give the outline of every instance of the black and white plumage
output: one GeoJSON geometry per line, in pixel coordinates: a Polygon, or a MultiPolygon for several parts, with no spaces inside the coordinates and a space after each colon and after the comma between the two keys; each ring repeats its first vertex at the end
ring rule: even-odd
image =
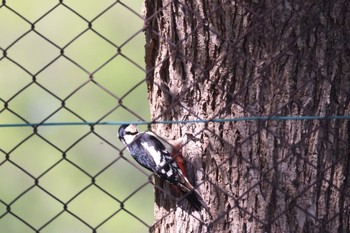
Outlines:
{"type": "Polygon", "coordinates": [[[162,142],[151,132],[139,132],[136,125],[129,124],[131,125],[121,125],[118,131],[120,141],[125,145],[126,145],[132,157],[143,167],[156,174],[162,179],[163,179],[179,188],[184,195],[186,195],[186,199],[190,202],[194,209],[198,211],[203,207],[207,208],[203,200],[199,194],[190,183],[181,170],[176,162],[172,157],[170,153],[162,142]]]}

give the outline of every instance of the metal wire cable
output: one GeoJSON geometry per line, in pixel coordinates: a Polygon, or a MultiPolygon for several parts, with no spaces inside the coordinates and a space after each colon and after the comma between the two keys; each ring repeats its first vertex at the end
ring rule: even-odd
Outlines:
{"type": "Polygon", "coordinates": [[[138,121],[121,121],[87,122],[57,122],[35,123],[14,123],[0,124],[0,127],[27,127],[50,126],[61,126],[84,125],[114,125],[133,124],[140,125],[163,124],[178,124],[201,123],[221,123],[228,122],[251,121],[257,121],[261,120],[266,121],[272,121],[305,120],[331,120],[350,119],[350,115],[346,115],[342,116],[257,116],[245,117],[233,118],[221,119],[221,118],[206,120],[197,119],[193,120],[185,120],[163,121],[146,121],[142,122],[138,121]]]}

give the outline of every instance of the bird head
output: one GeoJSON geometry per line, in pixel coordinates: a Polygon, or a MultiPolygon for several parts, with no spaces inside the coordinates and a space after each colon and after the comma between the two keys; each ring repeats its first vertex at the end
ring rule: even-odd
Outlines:
{"type": "Polygon", "coordinates": [[[130,144],[134,139],[139,132],[136,125],[134,124],[124,124],[120,126],[118,130],[119,140],[125,144],[130,144]]]}

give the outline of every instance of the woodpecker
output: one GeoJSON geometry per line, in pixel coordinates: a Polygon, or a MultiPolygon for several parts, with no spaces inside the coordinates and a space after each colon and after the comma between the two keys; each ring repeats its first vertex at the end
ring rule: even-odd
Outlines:
{"type": "Polygon", "coordinates": [[[184,173],[183,164],[178,165],[175,158],[171,158],[173,157],[162,141],[156,137],[152,132],[139,132],[135,124],[125,124],[125,125],[121,125],[118,131],[119,139],[127,148],[133,158],[143,167],[154,173],[162,179],[177,187],[186,198],[195,210],[200,211],[203,207],[207,210],[207,207],[199,193],[190,183],[184,173]]]}

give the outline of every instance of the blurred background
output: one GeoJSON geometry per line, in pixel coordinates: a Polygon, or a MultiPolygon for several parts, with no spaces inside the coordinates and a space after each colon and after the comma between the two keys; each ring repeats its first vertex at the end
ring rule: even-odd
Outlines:
{"type": "Polygon", "coordinates": [[[153,188],[148,182],[148,176],[127,160],[133,161],[128,152],[119,152],[123,147],[117,139],[117,125],[96,125],[92,128],[88,125],[59,125],[68,122],[111,122],[149,120],[149,110],[144,68],[144,35],[142,31],[143,21],[140,15],[142,4],[142,0],[126,1],[105,0],[95,1],[72,0],[68,1],[48,0],[10,0],[2,2],[0,9],[0,122],[0,214],[0,232],[33,232],[37,231],[50,233],[61,232],[101,232],[148,232],[148,227],[153,221],[153,188]],[[55,123],[51,126],[9,126],[9,124],[27,124],[29,123],[55,123]]]}

